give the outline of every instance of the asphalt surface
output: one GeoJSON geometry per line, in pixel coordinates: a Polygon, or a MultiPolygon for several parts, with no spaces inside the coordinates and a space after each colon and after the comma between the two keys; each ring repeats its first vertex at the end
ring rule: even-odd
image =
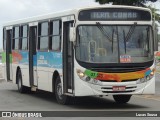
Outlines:
{"type": "MultiPolygon", "coordinates": [[[[108,115],[113,116],[113,117],[109,117],[107,118],[112,120],[119,119],[117,120],[122,119],[124,120],[124,118],[119,117],[113,118],[115,116],[127,115],[131,113],[137,114],[136,113],[136,111],[147,111],[149,112],[154,111],[154,113],[158,112],[159,111],[160,113],[160,74],[156,74],[156,94],[154,95],[136,95],[132,96],[131,100],[126,104],[119,104],[115,103],[112,97],[113,96],[106,96],[101,98],[97,97],[90,97],[78,98],[78,100],[76,104],[72,105],[61,105],[57,103],[55,97],[52,93],[42,91],[32,92],[34,93],[20,94],[17,90],[17,85],[16,85],[12,83],[6,82],[2,79],[0,79],[0,111],[62,111],[62,113],[68,111],[82,111],[79,113],[86,111],[86,112],[93,111],[99,111],[93,115],[95,116],[99,114],[97,113],[102,111],[109,112],[108,115]]],[[[71,120],[76,118],[74,117],[64,117],[67,114],[64,114],[64,116],[62,114],[62,118],[60,118],[60,114],[56,119],[59,120],[66,119],[71,120]]],[[[77,120],[82,120],[87,119],[82,117],[78,117],[77,120]]],[[[97,120],[97,118],[91,117],[90,116],[89,120],[97,120]]],[[[102,113],[101,120],[106,120],[106,118],[105,118],[102,113]]],[[[130,120],[131,119],[135,120],[135,118],[133,118],[129,117],[129,118],[125,117],[125,119],[130,120]]],[[[143,116],[137,119],[143,120],[143,116]]],[[[51,118],[44,118],[47,119],[53,119],[51,118]]],[[[5,120],[1,118],[0,118],[0,120],[5,120]]],[[[9,118],[5,119],[9,120],[9,118]]],[[[149,120],[147,119],[145,118],[145,120],[149,120]]],[[[16,117],[15,120],[17,120],[16,117]]]]}
{"type": "MultiPolygon", "coordinates": [[[[20,94],[17,90],[17,86],[14,84],[3,81],[5,80],[0,80],[0,111],[62,111],[58,117],[54,117],[54,120],[95,120],[99,119],[102,120],[106,120],[105,114],[110,114],[108,115],[112,117],[107,117],[107,120],[149,120],[153,119],[155,120],[159,120],[159,117],[136,117],[136,116],[137,111],[149,111],[144,113],[147,113],[153,111],[154,114],[159,113],[156,111],[160,111],[160,80],[159,82],[157,78],[156,83],[156,94],[154,95],[133,96],[129,102],[128,104],[116,104],[113,99],[112,96],[102,97],[104,98],[94,97],[90,97],[80,98],[76,105],[61,105],[57,103],[55,98],[53,94],[51,93],[46,92],[42,91],[39,91],[35,93],[25,94],[20,94]],[[80,116],[81,116],[81,111],[86,111],[87,114],[89,111],[99,111],[95,112],[94,112],[94,116],[102,116],[100,117],[83,117],[77,117],[71,116],[75,114],[71,114],[69,117],[65,117],[66,114],[63,114],[67,111],[79,111],[80,116]],[[132,114],[133,115],[134,112],[135,116],[135,117],[119,117],[117,117],[122,115],[127,116],[128,114],[132,114]],[[103,115],[103,114],[98,115],[98,113],[99,112],[104,111],[105,111],[104,116],[103,115]],[[106,112],[108,111],[109,113],[106,112]]],[[[29,120],[39,120],[37,119],[46,120],[52,120],[53,118],[22,118],[0,118],[0,120],[29,120]]]]}
{"type": "Polygon", "coordinates": [[[3,81],[5,80],[0,80],[0,111],[27,111],[86,111],[90,110],[101,111],[120,111],[118,110],[127,111],[159,111],[160,109],[160,80],[158,80],[160,77],[157,76],[156,81],[156,94],[154,95],[145,95],[139,96],[137,95],[132,97],[128,104],[123,105],[119,104],[116,104],[113,99],[112,96],[107,96],[102,98],[96,97],[91,97],[79,98],[77,104],[73,105],[61,105],[57,103],[55,98],[53,94],[48,92],[40,91],[33,93],[24,94],[20,94],[17,90],[17,85],[7,82],[3,81]]]}

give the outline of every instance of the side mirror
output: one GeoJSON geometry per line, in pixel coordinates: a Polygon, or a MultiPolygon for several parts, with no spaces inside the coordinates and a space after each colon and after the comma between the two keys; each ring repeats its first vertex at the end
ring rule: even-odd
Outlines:
{"type": "Polygon", "coordinates": [[[74,27],[70,27],[70,31],[69,36],[71,42],[74,42],[75,40],[75,35],[76,37],[75,32],[75,28],[74,27]]]}

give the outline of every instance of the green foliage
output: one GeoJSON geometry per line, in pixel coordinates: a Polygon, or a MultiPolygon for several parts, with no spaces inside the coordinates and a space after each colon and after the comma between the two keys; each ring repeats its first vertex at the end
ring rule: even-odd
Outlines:
{"type": "Polygon", "coordinates": [[[113,5],[132,5],[132,6],[136,5],[140,3],[146,3],[148,1],[155,2],[158,0],[96,0],[94,1],[101,3],[99,4],[104,4],[108,3],[113,2],[113,5]]]}
{"type": "Polygon", "coordinates": [[[160,10],[155,8],[150,5],[148,7],[152,12],[152,17],[156,19],[155,20],[159,21],[160,19],[160,14],[158,14],[158,10],[159,12],[160,10]]]}
{"type": "Polygon", "coordinates": [[[112,2],[114,6],[115,5],[123,5],[138,6],[147,7],[152,11],[152,15],[154,15],[151,17],[156,18],[154,19],[160,22],[160,14],[156,13],[160,10],[158,9],[153,8],[151,5],[147,6],[143,4],[149,1],[154,2],[158,1],[156,0],[96,0],[94,1],[99,2],[99,4],[104,4],[112,2]]]}

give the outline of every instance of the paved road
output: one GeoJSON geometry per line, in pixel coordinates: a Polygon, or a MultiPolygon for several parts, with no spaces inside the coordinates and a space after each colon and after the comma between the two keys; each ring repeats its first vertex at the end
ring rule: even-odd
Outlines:
{"type": "Polygon", "coordinates": [[[54,96],[50,93],[48,93],[40,91],[36,93],[28,94],[22,94],[18,93],[17,88],[18,87],[14,84],[5,82],[1,80],[0,85],[0,111],[41,111],[39,110],[48,111],[71,111],[96,110],[115,111],[119,110],[126,111],[159,111],[160,109],[160,83],[157,77],[156,84],[156,95],[155,95],[133,96],[129,103],[125,105],[116,104],[111,96],[106,97],[102,98],[92,97],[81,98],[76,105],[67,105],[69,106],[63,105],[57,104],[57,103],[54,96]]]}
{"type": "MultiPolygon", "coordinates": [[[[57,103],[55,98],[53,94],[47,92],[39,91],[35,93],[27,94],[20,94],[17,90],[17,86],[14,84],[3,81],[5,80],[0,79],[0,111],[123,111],[121,112],[116,114],[118,116],[122,115],[122,114],[126,115],[130,113],[132,113],[132,111],[160,111],[160,74],[156,74],[156,94],[154,95],[133,96],[128,104],[123,105],[117,104],[113,100],[112,96],[103,97],[103,98],[94,97],[90,97],[80,98],[80,99],[76,105],[71,105],[65,106],[67,105],[61,105],[57,103]]],[[[78,120],[83,120],[87,118],[85,118],[78,118],[78,120]]],[[[96,120],[96,118],[91,118],[88,120],[96,120]]],[[[115,116],[115,114],[116,113],[111,113],[111,115],[115,116]]],[[[69,117],[68,120],[71,120],[74,119],[69,117]]],[[[64,118],[58,118],[58,120],[62,120],[64,118]]],[[[114,118],[108,118],[114,120],[116,119],[114,118]]],[[[105,120],[107,118],[101,118],[102,120],[104,119],[105,120]]]]}

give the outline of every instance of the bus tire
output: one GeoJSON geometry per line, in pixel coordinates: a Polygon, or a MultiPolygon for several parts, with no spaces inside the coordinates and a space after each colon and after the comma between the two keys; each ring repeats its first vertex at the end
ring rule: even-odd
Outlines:
{"type": "Polygon", "coordinates": [[[116,102],[122,104],[129,102],[129,101],[131,97],[131,95],[113,95],[113,97],[115,101],[116,102]]]}
{"type": "Polygon", "coordinates": [[[72,104],[73,100],[73,98],[69,96],[63,95],[62,92],[62,85],[59,75],[56,79],[55,85],[54,89],[55,87],[55,93],[56,99],[59,104],[67,105],[68,104],[72,104]]]}
{"type": "Polygon", "coordinates": [[[22,78],[21,71],[19,69],[17,77],[17,83],[18,91],[21,93],[26,93],[28,91],[28,87],[24,86],[23,87],[22,78]]]}

